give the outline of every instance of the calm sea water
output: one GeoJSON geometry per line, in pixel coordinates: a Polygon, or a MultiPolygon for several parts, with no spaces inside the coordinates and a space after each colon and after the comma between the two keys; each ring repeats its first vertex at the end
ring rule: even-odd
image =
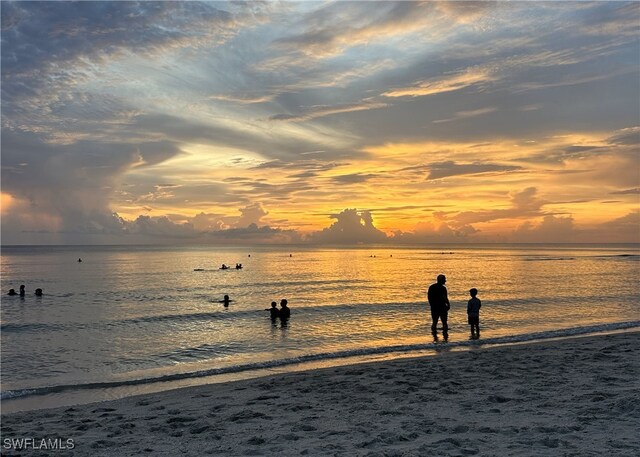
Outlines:
{"type": "Polygon", "coordinates": [[[640,326],[640,245],[580,246],[446,246],[411,248],[388,248],[329,249],[280,247],[275,248],[163,247],[6,247],[2,248],[1,371],[3,406],[43,395],[66,398],[82,390],[87,398],[96,398],[96,391],[154,384],[156,390],[175,386],[171,381],[231,373],[245,374],[311,360],[333,365],[350,356],[410,354],[443,345],[454,348],[479,344],[470,340],[465,314],[469,288],[477,287],[483,303],[481,314],[482,342],[504,343],[640,326]],[[446,274],[451,303],[449,340],[433,340],[425,291],[439,273],[446,274]],[[272,325],[267,309],[272,301],[287,298],[293,314],[288,326],[272,325]],[[26,298],[7,296],[5,292],[24,283],[27,287],[26,298]],[[221,264],[243,263],[243,270],[219,270],[221,264]],[[228,309],[217,302],[227,293],[233,301],[228,309]],[[37,287],[44,289],[44,297],[33,296],[37,287]]]}

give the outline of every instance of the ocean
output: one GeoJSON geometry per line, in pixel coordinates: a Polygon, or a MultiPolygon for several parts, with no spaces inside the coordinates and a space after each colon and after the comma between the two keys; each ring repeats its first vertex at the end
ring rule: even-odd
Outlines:
{"type": "Polygon", "coordinates": [[[1,254],[1,391],[3,412],[102,400],[198,384],[244,378],[308,367],[317,367],[474,348],[482,344],[510,344],[531,341],[571,336],[623,330],[640,326],[640,245],[435,245],[418,247],[389,247],[321,248],[304,246],[250,247],[65,246],[3,247],[1,254]],[[432,336],[426,290],[439,274],[446,274],[451,306],[448,339],[432,336]],[[466,318],[466,305],[471,287],[479,289],[481,338],[471,340],[466,318]],[[292,315],[288,325],[272,324],[267,307],[285,297],[292,315]],[[26,297],[5,295],[11,287],[16,290],[25,283],[26,297]],[[232,301],[227,309],[220,302],[226,293],[232,301]],[[34,296],[35,288],[43,288],[43,297],[34,296]],[[232,266],[230,270],[219,270],[222,263],[232,266]]]}

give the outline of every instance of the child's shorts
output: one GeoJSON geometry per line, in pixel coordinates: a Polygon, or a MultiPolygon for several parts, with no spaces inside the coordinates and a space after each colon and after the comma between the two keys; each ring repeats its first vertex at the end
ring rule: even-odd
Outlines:
{"type": "Polygon", "coordinates": [[[468,323],[471,325],[479,325],[479,316],[468,316],[468,323]]]}

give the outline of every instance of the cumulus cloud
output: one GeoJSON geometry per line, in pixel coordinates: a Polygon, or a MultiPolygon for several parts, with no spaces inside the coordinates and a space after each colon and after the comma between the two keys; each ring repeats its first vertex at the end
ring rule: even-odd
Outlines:
{"type": "Polygon", "coordinates": [[[445,223],[440,223],[434,224],[426,222],[419,222],[416,226],[413,232],[396,231],[391,241],[394,243],[403,244],[436,243],[452,243],[469,242],[474,241],[473,235],[478,232],[475,228],[469,225],[453,228],[445,223]]]}
{"type": "Polygon", "coordinates": [[[591,235],[591,239],[601,242],[613,242],[636,243],[640,243],[640,210],[634,210],[626,215],[601,224],[592,231],[591,235]]]}
{"type": "Polygon", "coordinates": [[[244,208],[240,209],[241,215],[235,227],[246,227],[252,225],[257,226],[262,218],[269,213],[262,207],[261,203],[255,203],[244,208]]]}
{"type": "Polygon", "coordinates": [[[347,244],[370,243],[378,243],[385,242],[387,238],[386,234],[376,228],[373,224],[373,219],[370,211],[359,211],[356,209],[345,209],[341,213],[331,215],[332,218],[337,220],[331,226],[311,235],[310,241],[314,243],[329,244],[347,244]]]}
{"type": "Polygon", "coordinates": [[[226,230],[210,232],[207,235],[207,239],[217,242],[247,244],[285,244],[298,243],[302,241],[302,237],[297,231],[263,226],[260,227],[253,223],[244,228],[233,228],[226,230]]]}
{"type": "Polygon", "coordinates": [[[547,243],[556,243],[571,242],[575,241],[576,231],[574,224],[574,219],[571,217],[558,217],[551,215],[546,215],[538,225],[528,221],[519,226],[512,234],[511,239],[513,242],[534,243],[546,242],[547,243]]]}

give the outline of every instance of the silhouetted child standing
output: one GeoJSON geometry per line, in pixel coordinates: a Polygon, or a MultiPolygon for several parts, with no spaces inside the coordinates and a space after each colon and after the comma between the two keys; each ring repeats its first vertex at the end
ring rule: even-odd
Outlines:
{"type": "Polygon", "coordinates": [[[270,316],[272,323],[276,324],[275,323],[280,314],[280,312],[277,307],[277,303],[275,301],[271,302],[271,308],[267,308],[266,310],[270,311],[270,316]]]}
{"type": "Polygon", "coordinates": [[[476,288],[472,288],[469,292],[472,298],[468,301],[467,311],[468,317],[468,322],[471,328],[471,336],[479,336],[480,333],[479,328],[479,313],[481,306],[481,301],[477,297],[478,292],[476,288]]]}

